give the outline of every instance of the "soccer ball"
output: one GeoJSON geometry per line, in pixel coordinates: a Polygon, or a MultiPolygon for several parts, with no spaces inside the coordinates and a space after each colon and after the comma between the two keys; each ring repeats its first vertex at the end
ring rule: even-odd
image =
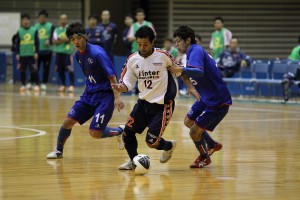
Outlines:
{"type": "Polygon", "coordinates": [[[139,175],[143,175],[149,172],[150,168],[150,158],[146,155],[142,154],[138,154],[140,155],[135,156],[133,160],[133,162],[135,174],[139,175]]]}

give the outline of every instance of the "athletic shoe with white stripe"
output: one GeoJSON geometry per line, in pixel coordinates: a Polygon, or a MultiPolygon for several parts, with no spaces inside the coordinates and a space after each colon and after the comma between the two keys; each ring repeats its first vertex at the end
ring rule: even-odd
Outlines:
{"type": "Polygon", "coordinates": [[[133,161],[129,159],[128,161],[123,164],[119,166],[119,170],[134,170],[134,166],[133,161]]]}
{"type": "Polygon", "coordinates": [[[175,149],[177,144],[175,140],[170,140],[170,141],[172,144],[172,148],[170,150],[166,151],[164,151],[160,158],[160,162],[162,163],[166,163],[172,156],[172,154],[175,149]]]}
{"type": "Polygon", "coordinates": [[[51,152],[47,155],[47,159],[58,159],[63,158],[63,153],[57,150],[55,150],[51,152]]]}

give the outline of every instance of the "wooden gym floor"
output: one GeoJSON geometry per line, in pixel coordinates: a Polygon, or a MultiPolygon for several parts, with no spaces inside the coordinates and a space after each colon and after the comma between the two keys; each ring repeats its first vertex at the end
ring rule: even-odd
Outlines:
{"type": "MultiPolygon", "coordinates": [[[[88,123],[82,126],[75,126],[65,146],[64,158],[60,160],[46,160],[46,156],[55,146],[58,129],[68,111],[82,90],[78,89],[75,95],[64,94],[59,96],[55,91],[38,94],[29,93],[19,94],[16,87],[0,85],[0,199],[36,199],[40,200],[79,199],[100,200],[146,199],[156,200],[165,199],[174,199],[185,200],[196,199],[231,200],[247,199],[252,200],[265,199],[300,200],[300,105],[273,103],[234,102],[229,113],[211,136],[223,144],[223,149],[212,156],[212,164],[205,169],[190,169],[188,165],[196,159],[197,152],[188,135],[188,129],[183,126],[183,119],[189,107],[193,103],[193,99],[178,99],[173,118],[164,135],[165,139],[177,139],[178,145],[171,160],[165,164],[159,164],[159,157],[161,152],[148,148],[144,142],[145,134],[139,135],[139,153],[150,155],[152,167],[151,171],[146,176],[136,176],[130,171],[120,171],[116,168],[128,158],[125,150],[118,150],[115,138],[96,140],[90,137],[88,133],[88,123]]],[[[110,126],[116,126],[124,123],[137,98],[125,95],[124,100],[126,108],[120,112],[115,111],[110,126]]]]}

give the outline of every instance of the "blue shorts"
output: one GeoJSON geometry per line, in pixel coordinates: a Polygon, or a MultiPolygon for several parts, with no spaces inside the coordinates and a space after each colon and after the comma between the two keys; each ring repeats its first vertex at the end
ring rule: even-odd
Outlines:
{"type": "Polygon", "coordinates": [[[111,92],[99,92],[97,93],[93,93],[91,94],[85,93],[81,96],[80,100],[76,101],[72,108],[70,110],[67,116],[75,120],[80,124],[82,125],[92,117],[93,117],[93,119],[90,125],[90,129],[95,130],[104,130],[106,127],[112,116],[114,108],[114,94],[111,92]]]}
{"type": "Polygon", "coordinates": [[[188,118],[192,120],[204,130],[213,131],[217,125],[218,125],[228,112],[229,108],[229,105],[224,104],[220,106],[215,107],[211,107],[207,106],[201,101],[196,101],[192,106],[187,115],[188,118]]]}
{"type": "Polygon", "coordinates": [[[149,133],[157,138],[161,137],[165,129],[170,121],[175,105],[174,101],[172,100],[167,104],[162,104],[150,103],[144,100],[139,99],[133,109],[129,117],[126,125],[126,129],[128,129],[135,133],[142,133],[147,126],[148,128],[148,135],[149,133]]]}

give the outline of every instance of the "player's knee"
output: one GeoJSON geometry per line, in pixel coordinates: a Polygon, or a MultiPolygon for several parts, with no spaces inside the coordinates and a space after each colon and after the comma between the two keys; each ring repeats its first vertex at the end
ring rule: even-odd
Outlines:
{"type": "Polygon", "coordinates": [[[150,148],[155,148],[156,149],[159,145],[159,143],[156,139],[154,143],[152,142],[150,142],[146,141],[147,146],[150,148]]]}
{"type": "Polygon", "coordinates": [[[187,117],[185,117],[184,122],[185,126],[189,128],[191,128],[193,126],[194,122],[195,121],[193,121],[187,117]]]}
{"type": "Polygon", "coordinates": [[[123,140],[125,144],[128,143],[130,143],[130,139],[131,140],[135,138],[135,132],[132,131],[126,127],[125,127],[123,135],[123,140]]]}
{"type": "Polygon", "coordinates": [[[67,129],[71,129],[77,122],[76,120],[69,118],[65,119],[65,121],[63,123],[63,128],[67,129]]]}
{"type": "Polygon", "coordinates": [[[158,137],[148,132],[145,140],[147,145],[149,146],[147,147],[153,148],[157,148],[159,145],[158,137]]]}
{"type": "Polygon", "coordinates": [[[89,133],[91,136],[92,137],[96,139],[98,139],[102,138],[103,134],[102,135],[102,131],[98,130],[91,130],[90,128],[89,133]]]}
{"type": "Polygon", "coordinates": [[[193,141],[200,141],[202,138],[202,134],[204,130],[200,127],[198,125],[194,124],[190,129],[190,133],[189,131],[190,136],[193,141]]]}

